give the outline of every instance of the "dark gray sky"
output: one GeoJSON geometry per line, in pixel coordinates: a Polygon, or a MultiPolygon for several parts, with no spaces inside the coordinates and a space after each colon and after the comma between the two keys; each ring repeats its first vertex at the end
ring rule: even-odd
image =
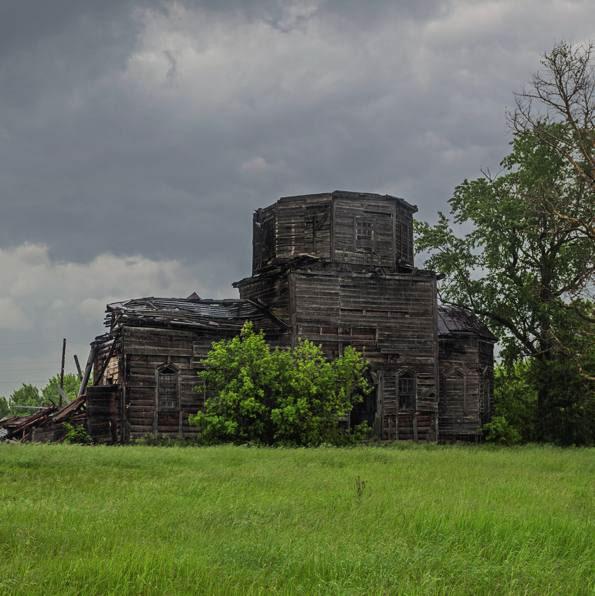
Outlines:
{"type": "Polygon", "coordinates": [[[510,137],[504,111],[538,66],[539,56],[561,39],[580,43],[593,35],[595,4],[592,0],[405,1],[307,0],[222,0],[174,2],[118,0],[0,0],[0,394],[7,393],[22,380],[40,383],[57,369],[61,337],[67,337],[83,361],[90,338],[101,331],[102,314],[106,301],[142,295],[186,295],[197,289],[202,296],[235,297],[231,282],[250,273],[251,211],[286,194],[342,189],[389,192],[419,205],[421,218],[432,220],[438,209],[444,209],[455,185],[485,168],[497,169],[510,137]]]}

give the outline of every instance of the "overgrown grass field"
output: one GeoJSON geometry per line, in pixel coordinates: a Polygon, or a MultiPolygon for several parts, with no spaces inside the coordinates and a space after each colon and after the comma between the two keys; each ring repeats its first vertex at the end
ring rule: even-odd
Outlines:
{"type": "Polygon", "coordinates": [[[413,446],[301,449],[141,447],[85,447],[61,445],[0,445],[0,594],[272,594],[593,594],[595,590],[595,449],[517,448],[413,446]]]}

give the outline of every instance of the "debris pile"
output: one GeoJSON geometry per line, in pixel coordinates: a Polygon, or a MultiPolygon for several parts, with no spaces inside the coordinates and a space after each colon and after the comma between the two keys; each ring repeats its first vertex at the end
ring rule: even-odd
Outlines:
{"type": "Polygon", "coordinates": [[[6,418],[0,420],[0,440],[33,441],[58,441],[63,439],[66,433],[65,422],[75,425],[86,425],[86,419],[85,396],[80,396],[60,409],[53,405],[39,409],[33,414],[26,416],[14,416],[6,418]]]}

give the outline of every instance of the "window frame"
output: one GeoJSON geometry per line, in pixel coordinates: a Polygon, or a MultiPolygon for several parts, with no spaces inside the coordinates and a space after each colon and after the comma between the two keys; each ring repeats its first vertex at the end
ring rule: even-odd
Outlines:
{"type": "Polygon", "coordinates": [[[362,216],[356,216],[354,219],[354,249],[359,252],[375,252],[375,230],[373,218],[362,216]],[[365,234],[360,232],[360,227],[367,232],[365,234]]]}
{"type": "Polygon", "coordinates": [[[396,387],[398,411],[411,412],[415,412],[417,408],[417,376],[414,370],[410,369],[403,369],[397,373],[396,387]],[[411,389],[405,394],[402,389],[402,381],[407,381],[411,383],[411,389]],[[406,395],[409,403],[406,405],[402,403],[402,398],[406,395]]]}
{"type": "Polygon", "coordinates": [[[160,413],[169,413],[178,412],[180,409],[180,373],[179,368],[171,363],[165,363],[156,368],[156,385],[155,389],[156,401],[156,410],[160,413]],[[162,383],[161,379],[166,376],[170,376],[174,377],[168,390],[173,390],[173,397],[162,397],[161,391],[162,389],[162,383]],[[175,405],[169,406],[164,406],[163,403],[169,401],[175,405]],[[165,373],[166,370],[172,371],[165,373]]]}

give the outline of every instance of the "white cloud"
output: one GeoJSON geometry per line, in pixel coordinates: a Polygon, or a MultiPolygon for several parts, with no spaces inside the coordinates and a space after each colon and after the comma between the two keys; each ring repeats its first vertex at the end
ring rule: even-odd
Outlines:
{"type": "Polygon", "coordinates": [[[0,329],[19,330],[27,329],[31,327],[31,322],[23,310],[12,298],[0,297],[0,329]]]}
{"type": "Polygon", "coordinates": [[[182,295],[197,286],[198,282],[194,273],[177,260],[154,260],[139,256],[127,256],[121,257],[110,254],[100,254],[90,261],[81,263],[52,260],[47,245],[27,243],[17,247],[0,249],[0,299],[9,300],[17,299],[22,303],[43,303],[55,311],[59,310],[66,311],[79,306],[83,300],[96,300],[98,304],[130,296],[149,295],[182,295]]]}
{"type": "MultiPolygon", "coordinates": [[[[176,260],[154,260],[139,256],[120,257],[110,254],[102,254],[87,262],[78,263],[53,259],[46,245],[28,243],[15,247],[0,249],[0,395],[7,394],[22,382],[31,382],[39,384],[57,372],[61,337],[68,338],[68,369],[73,370],[71,354],[78,353],[81,360],[85,360],[89,342],[102,331],[103,314],[107,303],[117,300],[150,295],[174,297],[184,297],[196,290],[204,296],[220,295],[222,291],[201,281],[194,270],[189,266],[176,260]]],[[[229,291],[226,296],[234,295],[229,291]]]]}

